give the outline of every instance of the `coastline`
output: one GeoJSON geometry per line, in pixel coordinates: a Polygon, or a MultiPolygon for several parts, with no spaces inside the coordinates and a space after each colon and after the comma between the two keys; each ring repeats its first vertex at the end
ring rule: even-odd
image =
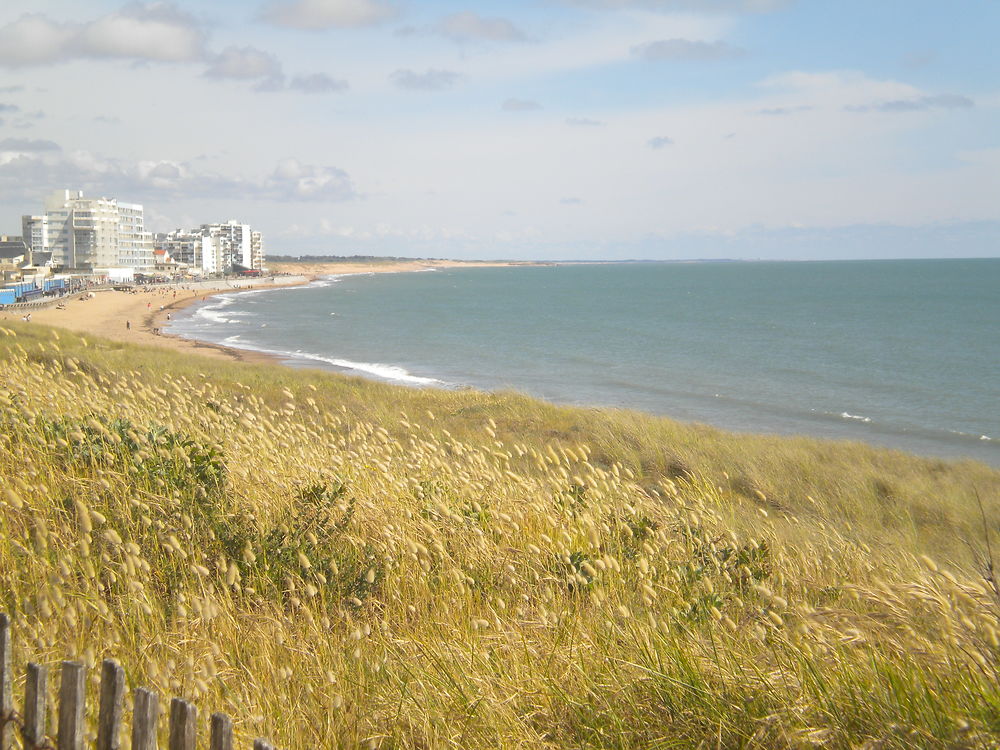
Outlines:
{"type": "MultiPolygon", "coordinates": [[[[348,374],[373,374],[376,379],[426,381],[430,384],[452,385],[428,378],[415,378],[404,369],[365,362],[334,361],[315,355],[300,357],[280,351],[281,343],[264,350],[241,348],[238,339],[199,340],[198,328],[175,327],[185,334],[162,330],[168,315],[218,295],[306,285],[322,277],[390,273],[403,273],[442,268],[462,268],[549,265],[532,263],[486,263],[453,261],[413,262],[378,261],[371,263],[302,264],[311,273],[240,281],[212,281],[178,286],[176,299],[173,284],[132,293],[101,291],[94,298],[80,302],[81,294],[67,298],[67,309],[33,310],[32,321],[99,336],[123,343],[131,343],[247,364],[276,364],[288,369],[298,369],[300,359],[306,367],[333,368],[360,371],[348,374]],[[375,367],[400,371],[402,375],[374,371],[375,367]],[[125,327],[125,320],[131,320],[131,329],[125,327]],[[310,366],[309,358],[318,361],[310,366]]],[[[702,422],[741,433],[812,436],[820,439],[861,441],[874,446],[888,447],[922,456],[952,459],[967,458],[998,466],[996,454],[977,443],[970,448],[965,433],[948,432],[963,437],[962,445],[955,445],[958,438],[907,430],[902,433],[887,426],[871,425],[865,411],[821,412],[820,417],[829,416],[816,430],[814,416],[782,412],[775,423],[772,411],[754,422],[734,423],[730,415],[687,415],[679,408],[668,412],[643,404],[624,405],[597,397],[583,402],[571,396],[534,391],[534,396],[562,406],[584,405],[626,408],[683,421],[702,422]],[[844,428],[838,419],[863,422],[864,430],[844,428]],[[794,422],[811,421],[806,428],[794,422]]],[[[473,384],[469,387],[491,390],[496,387],[488,383],[473,384]]],[[[282,264],[285,273],[301,264],[282,264]]],[[[2,317],[20,317],[17,312],[2,317]]]]}
{"type": "MultiPolygon", "coordinates": [[[[151,346],[218,358],[247,362],[278,362],[270,356],[158,332],[169,314],[218,294],[229,293],[250,287],[283,288],[310,283],[310,276],[291,277],[274,277],[269,281],[256,280],[245,282],[212,281],[150,287],[141,291],[129,292],[102,290],[89,297],[85,293],[67,296],[63,309],[54,306],[32,311],[31,322],[62,328],[79,333],[95,335],[118,342],[151,346]]],[[[9,319],[15,314],[0,317],[9,319]]]]}
{"type": "MultiPolygon", "coordinates": [[[[492,262],[433,260],[427,261],[347,262],[323,263],[277,263],[273,270],[283,275],[235,282],[226,280],[157,285],[136,292],[98,291],[92,299],[78,293],[67,297],[64,309],[52,306],[31,311],[31,321],[120,342],[156,347],[230,361],[285,365],[282,358],[272,354],[194,339],[162,331],[168,315],[214,296],[250,289],[278,289],[305,285],[322,276],[382,273],[417,272],[440,268],[477,268],[534,265],[530,262],[492,262]]],[[[0,314],[0,320],[19,319],[21,315],[14,311],[0,314]]]]}

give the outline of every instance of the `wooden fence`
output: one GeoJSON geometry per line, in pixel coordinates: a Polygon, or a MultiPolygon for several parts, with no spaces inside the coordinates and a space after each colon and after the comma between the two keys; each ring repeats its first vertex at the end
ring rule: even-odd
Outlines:
{"type": "MultiPolygon", "coordinates": [[[[14,736],[19,734],[23,750],[83,750],[85,746],[86,666],[78,661],[62,661],[58,696],[57,733],[55,741],[45,733],[48,689],[48,666],[34,663],[27,664],[23,710],[19,713],[14,706],[12,690],[13,675],[11,665],[11,628],[8,616],[0,612],[0,750],[13,750],[14,736]]],[[[120,750],[123,705],[126,691],[124,669],[110,658],[102,662],[96,745],[96,750],[120,750]]],[[[131,750],[158,750],[157,727],[159,715],[159,696],[151,690],[139,687],[134,691],[131,750]]],[[[170,701],[168,750],[197,750],[197,708],[186,700],[175,698],[170,701]]],[[[223,713],[213,713],[210,720],[209,750],[233,750],[233,733],[231,719],[223,713]]],[[[253,744],[253,750],[275,750],[269,742],[258,738],[253,744]]]]}

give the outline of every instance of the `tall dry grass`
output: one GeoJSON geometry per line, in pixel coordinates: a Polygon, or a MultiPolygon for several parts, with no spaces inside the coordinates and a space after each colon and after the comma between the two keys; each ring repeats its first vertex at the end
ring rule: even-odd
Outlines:
{"type": "Polygon", "coordinates": [[[223,364],[20,325],[0,329],[0,608],[15,616],[15,663],[112,656],[124,663],[132,686],[146,685],[233,714],[239,736],[268,736],[286,748],[379,747],[994,747],[1000,736],[1000,598],[977,569],[987,535],[996,533],[998,472],[979,465],[925,460],[857,445],[733,435],[633,414],[557,408],[512,394],[412,391],[319,373],[223,364]]]}

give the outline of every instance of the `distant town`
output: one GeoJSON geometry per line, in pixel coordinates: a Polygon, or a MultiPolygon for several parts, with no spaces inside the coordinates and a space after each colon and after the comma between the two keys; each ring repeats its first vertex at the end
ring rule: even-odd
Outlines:
{"type": "Polygon", "coordinates": [[[154,234],[146,231],[143,206],[105,197],[95,198],[85,197],[82,191],[60,190],[48,196],[40,213],[22,216],[21,236],[0,235],[0,305],[32,301],[38,298],[105,284],[126,284],[234,275],[254,277],[264,273],[264,251],[262,234],[248,224],[232,219],[222,223],[206,223],[194,228],[154,234]]]}

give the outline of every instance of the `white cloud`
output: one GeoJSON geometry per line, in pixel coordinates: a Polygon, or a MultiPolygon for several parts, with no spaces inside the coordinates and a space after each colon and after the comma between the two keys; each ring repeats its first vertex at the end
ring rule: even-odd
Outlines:
{"type": "MultiPolygon", "coordinates": [[[[519,77],[537,78],[549,74],[567,71],[586,71],[597,67],[634,59],[630,49],[641,39],[723,39],[731,29],[733,21],[724,17],[710,17],[691,14],[679,15],[662,15],[646,13],[628,13],[602,17],[600,24],[568,26],[537,42],[528,44],[494,46],[488,54],[467,54],[463,56],[463,73],[479,81],[504,79],[509,80],[519,77]]],[[[432,67],[445,67],[453,64],[453,54],[440,54],[423,62],[432,67]]]]}
{"type": "Polygon", "coordinates": [[[290,89],[310,94],[342,92],[347,90],[349,86],[347,82],[339,79],[335,79],[324,73],[317,73],[306,75],[293,77],[289,85],[290,89]]]}
{"type": "Polygon", "coordinates": [[[146,5],[133,3],[126,6],[120,11],[104,17],[83,26],[72,44],[83,56],[150,60],[170,62],[198,60],[203,56],[205,35],[194,19],[167,3],[154,3],[146,5]]]}
{"type": "Polygon", "coordinates": [[[765,107],[754,110],[755,114],[767,116],[785,116],[803,112],[807,112],[816,108],[812,105],[797,105],[793,106],[765,107]]]}
{"type": "Polygon", "coordinates": [[[50,63],[69,58],[68,43],[79,30],[70,25],[58,24],[41,14],[23,15],[17,20],[0,28],[0,63],[11,67],[50,63]]]}
{"type": "Polygon", "coordinates": [[[709,42],[676,38],[650,42],[632,47],[632,55],[648,61],[710,61],[741,57],[746,54],[745,51],[722,41],[709,42]]]}
{"type": "Polygon", "coordinates": [[[580,7],[609,10],[639,9],[663,12],[740,12],[761,13],[775,11],[792,4],[793,0],[562,0],[567,4],[580,7]]]}
{"type": "Polygon", "coordinates": [[[411,70],[401,69],[390,74],[390,80],[397,88],[421,91],[438,91],[450,88],[461,78],[460,74],[452,71],[429,69],[422,74],[411,70]]]}
{"type": "MultiPolygon", "coordinates": [[[[758,88],[780,95],[785,92],[794,99],[773,107],[757,109],[757,114],[788,114],[820,108],[830,109],[837,108],[854,114],[879,113],[887,114],[970,109],[977,103],[965,95],[951,93],[931,94],[911,85],[890,79],[872,79],[859,71],[843,71],[813,72],[794,71],[769,77],[758,83],[758,88]]],[[[983,104],[990,106],[988,99],[983,104]]]]}
{"type": "Polygon", "coordinates": [[[160,162],[148,171],[148,177],[155,179],[172,180],[180,178],[182,174],[180,167],[175,164],[167,162],[160,162]]]}
{"type": "Polygon", "coordinates": [[[26,205],[36,202],[54,185],[65,185],[97,195],[108,195],[139,202],[182,200],[265,200],[279,202],[323,201],[332,202],[348,200],[357,196],[350,175],[336,167],[302,163],[294,159],[281,160],[270,175],[260,178],[226,176],[196,168],[191,163],[166,160],[149,160],[131,161],[104,157],[84,149],[62,154],[52,149],[22,148],[5,152],[0,142],[0,198],[26,205]]]}
{"type": "Polygon", "coordinates": [[[143,61],[168,62],[198,61],[205,56],[205,32],[193,18],[167,3],[140,4],[132,3],[115,12],[88,23],[59,23],[42,14],[28,14],[0,28],[0,65],[15,67],[48,64],[76,59],[127,59],[143,61]]]}
{"type": "Polygon", "coordinates": [[[279,162],[274,172],[265,184],[265,190],[272,196],[280,196],[284,199],[315,200],[346,200],[356,196],[351,180],[344,170],[334,167],[305,164],[293,158],[288,158],[279,162]]]}
{"type": "Polygon", "coordinates": [[[665,136],[658,136],[652,138],[647,141],[647,146],[652,149],[657,150],[674,144],[674,140],[672,138],[665,136]]]}
{"type": "Polygon", "coordinates": [[[542,105],[536,101],[514,98],[509,98],[502,103],[501,108],[505,111],[514,112],[531,111],[542,110],[542,105]]]}
{"type": "Polygon", "coordinates": [[[58,144],[50,140],[9,137],[0,141],[0,152],[28,152],[51,151],[58,151],[62,149],[58,144]]]}
{"type": "Polygon", "coordinates": [[[325,29],[337,27],[344,28],[360,27],[373,25],[389,19],[396,15],[395,9],[386,3],[375,0],[279,0],[268,5],[263,12],[264,19],[279,26],[301,29],[325,29]]]}
{"type": "Polygon", "coordinates": [[[473,40],[519,42],[528,40],[527,35],[506,18],[487,18],[470,11],[466,11],[449,15],[438,24],[437,29],[443,34],[457,41],[468,41],[473,40]]]}
{"type": "Polygon", "coordinates": [[[240,47],[230,46],[214,57],[210,65],[205,72],[207,77],[247,80],[280,78],[283,74],[281,65],[273,55],[253,47],[240,47]]]}
{"type": "Polygon", "coordinates": [[[904,99],[897,99],[844,106],[847,111],[862,113],[876,112],[885,113],[898,113],[926,111],[932,109],[965,109],[974,107],[973,100],[963,95],[951,94],[939,94],[937,95],[927,95],[904,99]]]}

